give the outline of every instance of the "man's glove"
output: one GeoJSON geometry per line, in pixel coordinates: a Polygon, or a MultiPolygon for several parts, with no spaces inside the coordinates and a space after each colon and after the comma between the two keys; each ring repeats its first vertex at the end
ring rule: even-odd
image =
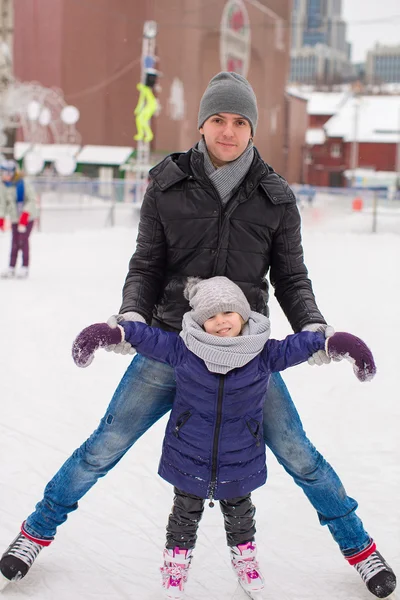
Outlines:
{"type": "Polygon", "coordinates": [[[72,347],[72,356],[76,365],[83,368],[90,365],[94,358],[94,353],[98,348],[121,343],[125,337],[124,329],[118,325],[113,329],[106,323],[98,323],[90,326],[81,331],[75,340],[72,347]]]}
{"type": "Polygon", "coordinates": [[[0,230],[3,230],[4,232],[4,218],[0,218],[0,230]]]}
{"type": "MultiPolygon", "coordinates": [[[[139,322],[146,323],[145,319],[139,313],[131,311],[126,313],[121,314],[113,315],[108,319],[107,324],[112,328],[116,328],[120,322],[124,321],[139,322]]],[[[118,354],[126,355],[129,354],[134,354],[135,350],[129,342],[123,340],[118,343],[114,343],[109,345],[104,349],[110,352],[112,351],[118,354]]]]}
{"type": "Polygon", "coordinates": [[[338,332],[327,338],[325,346],[328,356],[334,360],[345,358],[351,362],[353,366],[353,370],[357,378],[362,382],[371,380],[376,373],[376,367],[372,353],[366,344],[359,338],[351,334],[342,332],[338,332]]]}
{"type": "MultiPolygon", "coordinates": [[[[325,324],[317,323],[313,323],[307,325],[303,327],[301,331],[305,331],[318,332],[324,333],[325,337],[327,338],[335,333],[334,329],[330,326],[325,324]]],[[[308,362],[311,365],[316,365],[320,366],[324,364],[330,364],[331,359],[324,350],[319,350],[309,357],[308,362]]],[[[336,358],[335,360],[340,360],[340,358],[336,358]]]]}

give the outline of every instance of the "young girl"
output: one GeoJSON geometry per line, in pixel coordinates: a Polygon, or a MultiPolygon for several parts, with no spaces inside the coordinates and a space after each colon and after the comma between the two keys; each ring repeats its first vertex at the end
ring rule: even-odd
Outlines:
{"type": "Polygon", "coordinates": [[[27,278],[29,270],[29,237],[32,230],[37,213],[35,194],[31,186],[27,184],[17,171],[17,163],[12,160],[6,160],[0,165],[2,183],[0,183],[0,230],[4,230],[4,221],[7,214],[11,220],[12,230],[12,241],[9,268],[1,274],[1,278],[14,278],[14,276],[21,278],[27,278]],[[17,274],[15,270],[19,251],[22,251],[22,265],[17,274]]]}
{"type": "Polygon", "coordinates": [[[360,339],[346,333],[336,333],[327,339],[319,332],[303,332],[289,336],[283,341],[269,339],[270,323],[267,317],[251,311],[248,301],[239,287],[225,277],[216,277],[206,280],[189,278],[185,293],[192,310],[184,315],[182,334],[171,333],[136,322],[123,322],[114,330],[106,324],[95,324],[82,331],[73,344],[73,359],[78,366],[85,367],[89,365],[97,348],[127,340],[143,355],[171,365],[175,370],[177,389],[173,406],[166,430],[158,473],[174,486],[175,494],[173,508],[168,520],[164,564],[161,569],[163,586],[167,598],[182,598],[205,500],[213,506],[215,500],[219,500],[223,516],[232,565],[241,586],[250,595],[264,589],[264,581],[256,557],[254,507],[249,493],[265,483],[267,472],[262,427],[263,402],[270,374],[304,362],[318,349],[325,349],[331,358],[348,357],[352,362],[356,376],[362,381],[372,378],[376,370],[371,352],[360,339]]]}

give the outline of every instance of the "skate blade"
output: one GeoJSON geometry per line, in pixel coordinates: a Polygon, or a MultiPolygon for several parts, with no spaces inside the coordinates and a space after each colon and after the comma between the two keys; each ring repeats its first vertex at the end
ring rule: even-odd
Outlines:
{"type": "Polygon", "coordinates": [[[242,590],[246,595],[246,596],[252,600],[263,600],[263,598],[262,591],[250,591],[246,590],[241,586],[240,586],[242,590]]]}
{"type": "Polygon", "coordinates": [[[243,586],[240,586],[241,588],[245,593],[251,600],[263,600],[263,596],[262,594],[263,590],[255,591],[249,591],[244,589],[243,586]]]}
{"type": "Polygon", "coordinates": [[[5,589],[6,586],[11,583],[11,581],[2,575],[1,571],[0,573],[0,592],[5,589]]]}

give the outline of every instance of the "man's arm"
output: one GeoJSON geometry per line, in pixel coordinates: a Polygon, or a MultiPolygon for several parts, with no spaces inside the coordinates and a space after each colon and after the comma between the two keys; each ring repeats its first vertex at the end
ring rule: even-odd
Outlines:
{"type": "Polygon", "coordinates": [[[130,260],[128,272],[123,289],[123,300],[119,313],[136,312],[143,316],[146,321],[150,322],[153,309],[160,295],[165,274],[167,251],[164,230],[158,214],[154,192],[154,182],[150,182],[142,204],[136,248],[130,260]]]}
{"type": "Polygon", "coordinates": [[[289,203],[284,206],[285,210],[279,227],[274,236],[271,251],[270,281],[274,288],[276,297],[295,332],[299,331],[306,325],[312,323],[327,324],[317,306],[311,283],[304,260],[301,238],[301,224],[300,215],[295,203],[289,203]]]}

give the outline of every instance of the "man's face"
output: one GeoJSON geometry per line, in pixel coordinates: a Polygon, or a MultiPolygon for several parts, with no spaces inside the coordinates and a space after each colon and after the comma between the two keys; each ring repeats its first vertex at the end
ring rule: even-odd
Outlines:
{"type": "Polygon", "coordinates": [[[249,122],[240,115],[227,113],[219,113],[208,118],[200,129],[200,133],[204,136],[208,151],[215,166],[219,167],[238,158],[244,152],[248,145],[251,135],[251,127],[249,122]]]}

